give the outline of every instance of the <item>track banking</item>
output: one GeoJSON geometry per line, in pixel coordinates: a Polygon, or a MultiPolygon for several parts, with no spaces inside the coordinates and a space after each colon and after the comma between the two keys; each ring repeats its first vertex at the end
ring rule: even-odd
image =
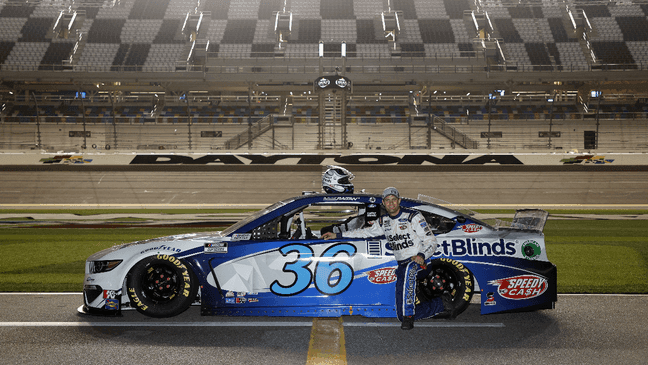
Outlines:
{"type": "Polygon", "coordinates": [[[517,252],[515,242],[506,242],[502,239],[494,243],[478,241],[472,238],[468,238],[464,239],[459,239],[445,240],[440,243],[434,256],[438,256],[442,255],[455,257],[468,255],[473,256],[515,256],[517,252]]]}

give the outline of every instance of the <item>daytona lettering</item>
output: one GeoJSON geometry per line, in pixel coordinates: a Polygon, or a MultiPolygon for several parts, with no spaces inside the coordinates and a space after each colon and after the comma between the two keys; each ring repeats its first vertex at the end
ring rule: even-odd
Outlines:
{"type": "Polygon", "coordinates": [[[339,164],[362,165],[374,165],[378,164],[387,165],[416,165],[429,164],[440,165],[453,164],[484,165],[488,164],[507,165],[511,164],[522,165],[522,161],[511,155],[483,155],[467,160],[471,155],[446,155],[438,157],[427,155],[407,155],[403,156],[383,155],[343,155],[337,154],[315,155],[301,154],[275,155],[239,154],[241,155],[220,154],[216,155],[207,155],[197,158],[181,155],[136,155],[129,164],[198,165],[214,164],[229,165],[272,165],[280,163],[285,164],[285,160],[292,161],[297,165],[320,165],[339,164]],[[325,160],[333,160],[332,164],[325,160]]]}

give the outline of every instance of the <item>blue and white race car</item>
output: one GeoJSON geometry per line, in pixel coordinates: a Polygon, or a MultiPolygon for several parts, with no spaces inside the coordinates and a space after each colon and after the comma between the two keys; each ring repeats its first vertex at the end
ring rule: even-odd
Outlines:
{"type": "MultiPolygon", "coordinates": [[[[318,238],[327,225],[359,216],[371,221],[380,213],[382,196],[369,194],[320,194],[312,193],[284,200],[255,213],[221,232],[178,235],[119,245],[94,254],[86,260],[83,313],[116,314],[128,307],[152,317],[167,317],[179,314],[194,304],[200,304],[202,315],[335,317],[343,315],[360,315],[368,317],[395,317],[394,284],[396,262],[385,237],[348,238],[327,240],[318,238]]],[[[466,309],[476,291],[481,293],[481,314],[554,308],[557,297],[557,269],[548,259],[542,231],[548,214],[541,210],[521,210],[517,212],[510,227],[497,227],[455,210],[421,200],[402,198],[401,206],[421,211],[435,234],[439,247],[420,277],[417,296],[422,301],[449,291],[460,312],[466,309]]]]}

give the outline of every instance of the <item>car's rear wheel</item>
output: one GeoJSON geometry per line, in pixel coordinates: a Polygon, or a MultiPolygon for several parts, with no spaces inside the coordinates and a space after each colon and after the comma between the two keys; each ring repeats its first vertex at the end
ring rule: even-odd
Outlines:
{"type": "Polygon", "coordinates": [[[180,260],[173,256],[159,254],[148,257],[137,263],[130,271],[127,280],[127,290],[131,305],[140,312],[148,316],[160,318],[178,315],[188,309],[196,297],[199,285],[192,271],[180,260]]]}
{"type": "Polygon", "coordinates": [[[456,313],[460,314],[468,308],[474,292],[474,281],[473,276],[469,269],[459,262],[455,260],[444,258],[440,258],[431,261],[427,269],[429,272],[424,279],[419,283],[418,288],[421,296],[431,298],[441,296],[444,292],[448,292],[452,297],[453,303],[457,309],[456,313]]]}

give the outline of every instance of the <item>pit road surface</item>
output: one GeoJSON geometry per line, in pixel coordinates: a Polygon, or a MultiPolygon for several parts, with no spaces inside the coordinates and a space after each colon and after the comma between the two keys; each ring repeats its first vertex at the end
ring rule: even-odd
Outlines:
{"type": "MultiPolygon", "coordinates": [[[[306,364],[312,322],[310,318],[222,317],[201,317],[196,306],[177,317],[166,319],[151,319],[132,311],[124,312],[122,317],[108,318],[79,315],[76,310],[82,301],[81,294],[6,294],[0,294],[0,357],[5,364],[306,364]]],[[[648,297],[632,295],[560,295],[555,310],[480,316],[478,304],[473,304],[455,320],[429,320],[418,322],[412,331],[402,331],[396,319],[370,319],[354,316],[343,317],[346,360],[348,364],[499,364],[645,364],[648,357],[648,297]]]]}

